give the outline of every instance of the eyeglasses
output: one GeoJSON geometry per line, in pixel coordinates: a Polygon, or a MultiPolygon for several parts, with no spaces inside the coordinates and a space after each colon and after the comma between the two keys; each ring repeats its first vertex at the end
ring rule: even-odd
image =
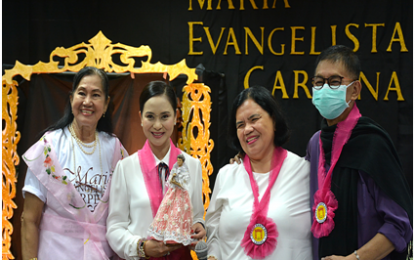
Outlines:
{"type": "MultiPolygon", "coordinates": [[[[317,76],[313,78],[312,79],[313,88],[317,90],[321,89],[324,85],[327,82],[330,88],[335,89],[339,88],[339,87],[341,84],[343,79],[347,79],[349,78],[338,76],[332,76],[328,78],[324,78],[319,76],[317,76]]],[[[352,80],[354,79],[349,79],[352,80]]]]}

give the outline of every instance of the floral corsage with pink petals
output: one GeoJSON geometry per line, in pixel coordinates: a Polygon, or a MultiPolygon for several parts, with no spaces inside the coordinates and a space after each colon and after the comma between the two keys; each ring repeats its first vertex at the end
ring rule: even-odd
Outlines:
{"type": "Polygon", "coordinates": [[[245,253],[249,256],[254,259],[263,259],[272,253],[275,249],[277,245],[277,240],[278,234],[277,227],[273,220],[264,216],[260,215],[253,219],[252,219],[245,232],[241,245],[244,249],[245,253]]]}
{"type": "Polygon", "coordinates": [[[332,191],[328,189],[323,190],[319,189],[314,196],[314,203],[313,208],[314,216],[312,225],[311,230],[315,238],[319,238],[328,236],[334,228],[335,224],[334,219],[335,211],[338,207],[338,202],[335,197],[332,191]]]}

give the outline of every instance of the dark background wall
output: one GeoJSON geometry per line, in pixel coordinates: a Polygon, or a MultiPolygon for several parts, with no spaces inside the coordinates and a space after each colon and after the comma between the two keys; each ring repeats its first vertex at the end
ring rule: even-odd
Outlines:
{"type": "MultiPolygon", "coordinates": [[[[362,63],[362,72],[367,79],[363,84],[361,99],[358,103],[361,113],[374,119],[389,132],[400,156],[408,180],[412,185],[413,133],[413,1],[373,0],[362,1],[320,0],[315,1],[295,0],[210,0],[203,0],[172,1],[168,0],[140,1],[49,1],[45,0],[31,1],[3,1],[2,56],[3,70],[14,65],[16,60],[24,64],[35,64],[39,61],[48,62],[50,53],[57,47],[70,47],[89,40],[100,31],[114,43],[121,43],[131,46],[149,45],[153,53],[151,63],[176,64],[184,58],[191,69],[199,65],[203,81],[212,88],[212,117],[211,134],[215,144],[212,154],[214,176],[235,152],[226,147],[225,129],[228,112],[234,97],[243,89],[246,75],[254,66],[262,66],[253,71],[248,81],[249,85],[262,85],[272,90],[276,87],[274,94],[281,104],[292,130],[292,138],[285,147],[301,156],[305,156],[305,147],[312,134],[319,129],[321,118],[306,92],[311,92],[311,80],[314,71],[314,62],[319,52],[333,44],[341,44],[354,48],[362,63]],[[367,82],[378,94],[377,99],[371,94],[367,82]],[[285,87],[287,97],[283,97],[281,86],[285,87]],[[300,86],[303,81],[307,91],[300,86]],[[251,32],[257,43],[249,36],[251,32]]],[[[179,98],[181,83],[179,79],[172,83],[177,85],[179,98]]]]}
{"type": "MultiPolygon", "coordinates": [[[[412,177],[412,109],[413,105],[412,70],[413,40],[412,1],[339,1],[324,1],[264,0],[226,1],[212,0],[209,9],[209,0],[170,1],[164,0],[148,1],[4,1],[3,6],[3,64],[14,64],[17,59],[24,64],[34,64],[40,61],[48,62],[50,53],[57,47],[70,47],[89,40],[101,30],[113,43],[122,43],[132,46],[149,45],[153,52],[151,63],[175,64],[185,58],[190,68],[202,64],[209,75],[217,73],[224,75],[222,90],[218,85],[211,85],[212,91],[223,96],[222,100],[213,100],[213,113],[221,117],[211,123],[213,130],[226,120],[226,115],[234,97],[244,88],[244,80],[248,71],[257,65],[263,68],[253,71],[249,80],[249,85],[260,84],[272,90],[274,85],[284,85],[288,98],[283,98],[282,90],[275,90],[275,96],[281,103],[293,132],[293,138],[285,147],[303,156],[308,139],[319,127],[321,119],[302,86],[296,86],[296,82],[305,82],[310,93],[315,59],[318,53],[333,44],[333,36],[337,44],[343,44],[355,49],[362,62],[362,71],[373,89],[378,85],[378,98],[375,99],[364,82],[361,98],[358,104],[362,114],[373,118],[389,132],[401,156],[406,174],[412,177]],[[245,36],[249,30],[263,48],[259,51],[252,39],[245,36]],[[398,101],[397,83],[401,90],[403,101],[398,101]],[[217,111],[219,107],[224,111],[217,111]]],[[[222,158],[214,167],[216,171],[227,161],[222,158]]],[[[228,148],[221,142],[216,142],[215,150],[228,148]]]]}

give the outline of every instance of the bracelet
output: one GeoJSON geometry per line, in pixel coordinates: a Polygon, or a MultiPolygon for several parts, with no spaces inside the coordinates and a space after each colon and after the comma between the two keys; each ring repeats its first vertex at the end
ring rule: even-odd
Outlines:
{"type": "Polygon", "coordinates": [[[148,259],[151,257],[147,256],[146,255],[146,254],[144,250],[144,246],[147,241],[145,240],[140,239],[137,243],[137,249],[138,257],[141,259],[148,259]]]}
{"type": "Polygon", "coordinates": [[[38,260],[36,256],[35,258],[28,259],[31,260],[38,260]]]}
{"type": "Polygon", "coordinates": [[[354,252],[354,254],[357,260],[360,260],[359,254],[358,256],[356,249],[354,252]]]}

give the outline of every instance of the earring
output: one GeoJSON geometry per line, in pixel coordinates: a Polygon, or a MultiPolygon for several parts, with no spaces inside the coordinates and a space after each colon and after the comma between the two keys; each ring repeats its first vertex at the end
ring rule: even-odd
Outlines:
{"type": "Polygon", "coordinates": [[[141,123],[141,126],[143,126],[143,123],[141,123]]]}
{"type": "Polygon", "coordinates": [[[104,119],[105,117],[105,111],[102,116],[104,119]]]}

